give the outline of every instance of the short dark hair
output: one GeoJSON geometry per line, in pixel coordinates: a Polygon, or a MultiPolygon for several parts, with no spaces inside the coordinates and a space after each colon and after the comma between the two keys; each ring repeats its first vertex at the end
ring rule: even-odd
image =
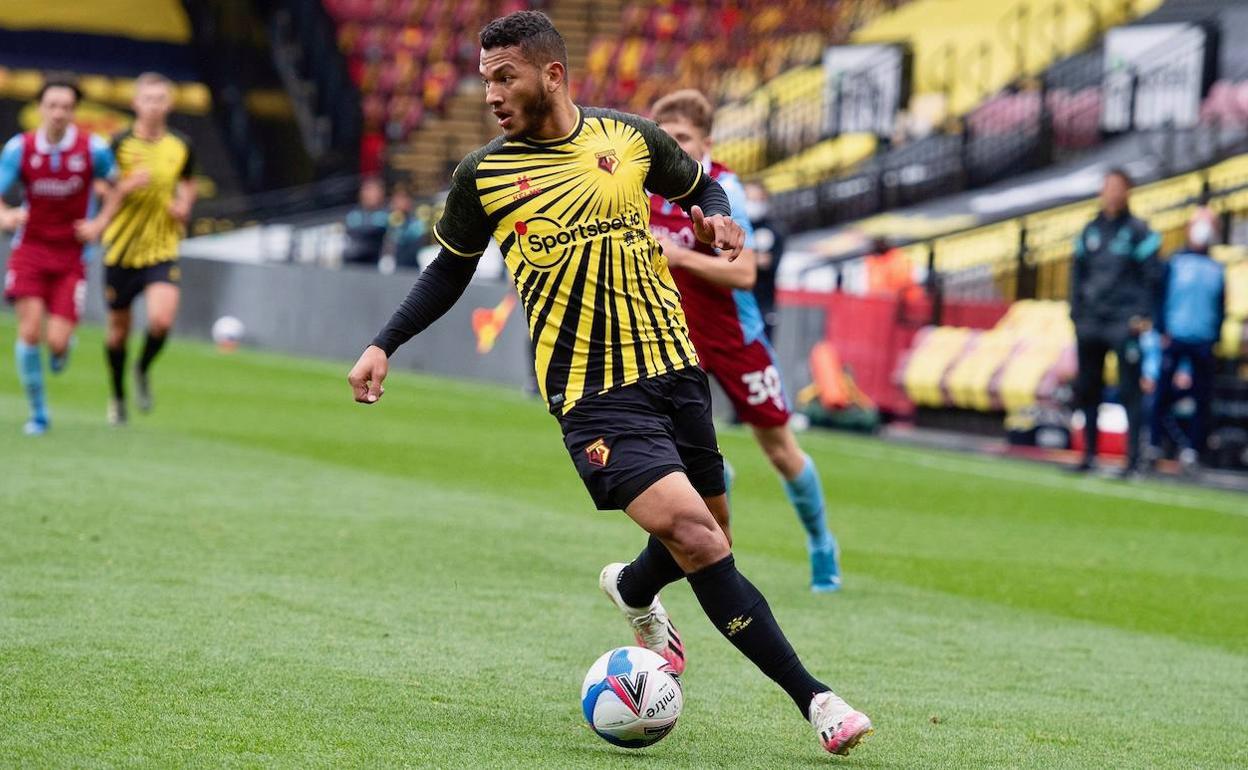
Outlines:
{"type": "Polygon", "coordinates": [[[517,45],[527,60],[539,67],[556,60],[567,69],[568,57],[565,41],[546,14],[539,11],[519,11],[490,21],[482,30],[479,35],[481,48],[487,50],[517,45]]]}
{"type": "Polygon", "coordinates": [[[1134,187],[1134,181],[1128,172],[1123,167],[1110,167],[1105,174],[1105,179],[1107,180],[1112,177],[1116,177],[1120,179],[1126,184],[1128,188],[1134,187]]]}
{"type": "Polygon", "coordinates": [[[74,95],[75,105],[82,100],[82,93],[80,87],[72,78],[63,76],[49,76],[45,80],[37,94],[36,101],[41,102],[47,91],[53,88],[68,88],[74,95]]]}

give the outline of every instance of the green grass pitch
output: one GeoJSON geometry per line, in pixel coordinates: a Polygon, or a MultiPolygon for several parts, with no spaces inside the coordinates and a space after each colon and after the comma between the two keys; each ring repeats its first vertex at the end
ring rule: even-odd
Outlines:
{"type": "MultiPolygon", "coordinates": [[[[118,431],[104,426],[105,381],[99,330],[83,329],[71,369],[50,384],[54,432],[38,440],[20,436],[24,410],[8,352],[0,360],[0,766],[541,767],[1242,767],[1248,765],[1248,502],[1240,496],[1169,486],[1072,479],[1046,467],[897,447],[867,439],[808,433],[801,438],[820,468],[845,556],[846,591],[833,597],[808,594],[804,542],[777,482],[745,432],[725,428],[722,445],[738,471],[734,521],[739,566],[761,587],[809,668],[875,719],[877,733],[847,760],[825,756],[792,704],[708,625],[685,585],[672,586],[664,596],[690,651],[684,717],[669,738],[643,753],[612,748],[583,726],[577,697],[582,674],[599,654],[632,638],[595,584],[603,563],[633,556],[644,538],[621,514],[595,513],[563,449],[557,425],[538,403],[507,389],[396,373],[381,404],[366,408],[350,402],[346,365],[247,352],[231,355],[175,340],[155,371],[157,411],[118,431]]],[[[5,351],[14,337],[11,315],[0,319],[5,351]]]]}

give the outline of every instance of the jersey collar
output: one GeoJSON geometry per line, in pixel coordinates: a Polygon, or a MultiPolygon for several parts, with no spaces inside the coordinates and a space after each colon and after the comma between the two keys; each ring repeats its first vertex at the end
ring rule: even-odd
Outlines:
{"type": "Polygon", "coordinates": [[[60,142],[55,145],[48,141],[44,127],[37,129],[35,136],[35,145],[36,151],[42,154],[46,154],[64,152],[74,145],[77,140],[77,126],[71,123],[67,128],[65,133],[60,142]]]}
{"type": "Polygon", "coordinates": [[[581,109],[578,105],[574,105],[577,115],[577,119],[574,127],[571,132],[564,136],[552,139],[542,140],[526,137],[521,140],[526,143],[538,146],[552,146],[568,142],[575,138],[579,133],[584,123],[584,117],[581,109]]]}

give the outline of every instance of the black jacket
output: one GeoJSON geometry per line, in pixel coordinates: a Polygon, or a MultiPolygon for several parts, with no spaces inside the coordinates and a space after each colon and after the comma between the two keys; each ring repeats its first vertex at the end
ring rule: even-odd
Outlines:
{"type": "Polygon", "coordinates": [[[1158,252],[1161,238],[1144,222],[1125,211],[1112,220],[1101,213],[1082,230],[1076,240],[1071,270],[1070,293],[1071,316],[1079,336],[1102,336],[1112,340],[1125,339],[1132,317],[1151,319],[1155,305],[1155,289],[1159,274],[1158,252]]]}

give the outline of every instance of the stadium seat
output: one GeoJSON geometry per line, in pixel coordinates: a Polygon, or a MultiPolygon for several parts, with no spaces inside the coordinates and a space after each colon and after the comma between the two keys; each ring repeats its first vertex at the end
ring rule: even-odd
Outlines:
{"type": "Polygon", "coordinates": [[[1050,0],[916,0],[892,13],[879,17],[854,34],[855,43],[909,43],[915,55],[914,94],[945,94],[950,115],[964,115],[987,97],[1018,78],[1039,73],[1059,57],[1083,49],[1093,37],[1109,27],[1156,8],[1163,0],[1124,3],[1119,0],[1089,0],[1079,3],[1055,3],[1050,0]]]}
{"type": "Polygon", "coordinates": [[[917,406],[942,407],[947,404],[943,387],[947,373],[973,342],[980,333],[970,329],[957,327],[930,327],[919,332],[909,355],[902,365],[901,384],[908,398],[917,406]]]}

